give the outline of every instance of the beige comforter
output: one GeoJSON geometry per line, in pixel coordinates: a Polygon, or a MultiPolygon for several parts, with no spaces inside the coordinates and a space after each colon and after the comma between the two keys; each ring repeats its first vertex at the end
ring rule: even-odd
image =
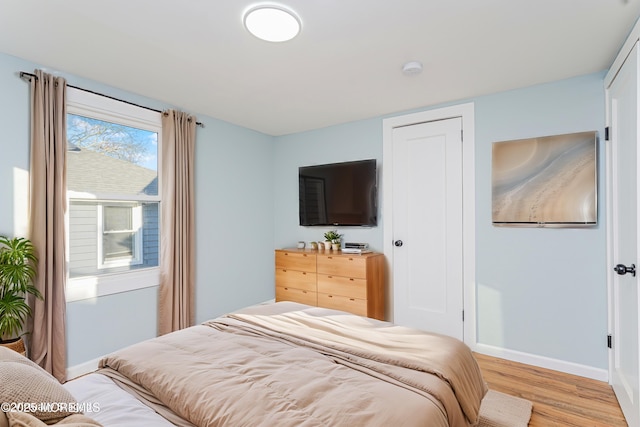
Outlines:
{"type": "Polygon", "coordinates": [[[447,337],[426,333],[340,312],[290,303],[278,303],[273,305],[252,307],[199,325],[138,344],[111,355],[101,361],[104,372],[138,390],[150,401],[166,407],[188,422],[173,421],[181,425],[212,426],[412,426],[446,427],[468,426],[477,424],[480,402],[487,390],[471,351],[463,343],[447,337]]]}

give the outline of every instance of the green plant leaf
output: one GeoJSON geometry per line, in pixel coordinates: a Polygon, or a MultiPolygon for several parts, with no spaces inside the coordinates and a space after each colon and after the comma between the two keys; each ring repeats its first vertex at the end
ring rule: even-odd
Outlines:
{"type": "Polygon", "coordinates": [[[24,323],[31,314],[31,309],[25,299],[28,293],[42,300],[43,296],[32,284],[36,276],[37,257],[35,248],[30,240],[23,238],[8,238],[0,235],[0,340],[13,338],[22,332],[24,323]]]}
{"type": "Polygon", "coordinates": [[[22,326],[26,320],[31,314],[31,309],[22,297],[12,294],[7,294],[0,301],[0,339],[7,339],[17,337],[22,331],[22,326]]]}
{"type": "Polygon", "coordinates": [[[338,230],[330,230],[332,231],[325,232],[324,235],[325,240],[333,242],[333,241],[338,240],[343,236],[336,231],[338,230]]]}

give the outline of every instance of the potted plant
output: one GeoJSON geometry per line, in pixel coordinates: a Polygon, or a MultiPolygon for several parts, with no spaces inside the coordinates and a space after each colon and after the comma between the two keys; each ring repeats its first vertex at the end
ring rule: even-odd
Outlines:
{"type": "Polygon", "coordinates": [[[34,247],[31,241],[25,238],[8,238],[0,235],[0,345],[8,347],[21,353],[25,352],[22,338],[24,323],[32,313],[31,307],[26,303],[26,298],[29,293],[39,299],[43,298],[40,292],[33,286],[32,282],[35,277],[37,258],[34,247]]]}
{"type": "Polygon", "coordinates": [[[324,233],[325,243],[325,249],[329,249],[338,250],[340,249],[340,240],[342,236],[341,234],[338,234],[337,230],[334,230],[324,233]]]}

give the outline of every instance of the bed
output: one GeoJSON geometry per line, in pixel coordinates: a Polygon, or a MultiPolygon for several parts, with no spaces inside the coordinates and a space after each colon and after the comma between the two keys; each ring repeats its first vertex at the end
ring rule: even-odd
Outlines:
{"type": "Polygon", "coordinates": [[[326,426],[394,426],[460,427],[477,425],[480,403],[487,390],[478,366],[469,348],[460,341],[342,312],[287,302],[250,307],[183,330],[139,343],[102,358],[98,372],[67,382],[64,386],[83,407],[99,404],[98,412],[84,413],[105,427],[134,426],[326,426]]]}

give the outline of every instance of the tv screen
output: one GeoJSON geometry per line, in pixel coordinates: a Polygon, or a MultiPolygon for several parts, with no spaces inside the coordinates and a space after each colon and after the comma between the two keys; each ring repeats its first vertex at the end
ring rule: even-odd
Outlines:
{"type": "Polygon", "coordinates": [[[377,186],[376,159],[299,167],[299,212],[300,226],[377,226],[377,186]]]}

